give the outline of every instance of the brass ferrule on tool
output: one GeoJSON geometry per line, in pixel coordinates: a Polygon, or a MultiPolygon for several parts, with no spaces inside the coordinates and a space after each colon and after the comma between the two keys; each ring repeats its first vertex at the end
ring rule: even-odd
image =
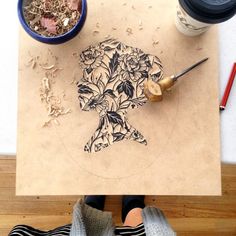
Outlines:
{"type": "Polygon", "coordinates": [[[163,92],[171,88],[175,84],[176,80],[175,81],[175,76],[169,76],[171,77],[167,77],[157,82],[155,82],[151,79],[149,78],[147,82],[144,85],[144,93],[146,97],[147,97],[149,101],[154,102],[162,101],[163,99],[163,92]]]}

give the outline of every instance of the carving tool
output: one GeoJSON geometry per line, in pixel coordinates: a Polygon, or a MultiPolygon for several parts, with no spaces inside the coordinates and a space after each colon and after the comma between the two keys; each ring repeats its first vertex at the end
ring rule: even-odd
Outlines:
{"type": "Polygon", "coordinates": [[[164,78],[157,82],[155,82],[151,79],[148,80],[144,85],[144,93],[146,97],[147,97],[149,101],[154,102],[162,101],[163,99],[163,92],[167,90],[174,86],[174,85],[178,80],[178,79],[186,74],[195,68],[203,63],[208,60],[208,58],[204,58],[204,59],[196,63],[190,67],[184,70],[180,73],[176,75],[173,75],[169,77],[164,78]]]}
{"type": "Polygon", "coordinates": [[[220,105],[220,110],[224,110],[226,107],[227,102],[230,94],[233,83],[236,76],[236,62],[235,62],[232,69],[227,85],[220,105]]]}

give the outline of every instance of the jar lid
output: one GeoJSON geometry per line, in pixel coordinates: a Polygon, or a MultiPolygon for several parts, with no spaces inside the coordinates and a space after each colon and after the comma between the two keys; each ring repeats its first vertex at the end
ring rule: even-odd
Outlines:
{"type": "Polygon", "coordinates": [[[235,15],[236,11],[236,0],[179,0],[180,4],[187,13],[195,19],[199,21],[211,24],[218,23],[225,21],[229,19],[235,15]]]}

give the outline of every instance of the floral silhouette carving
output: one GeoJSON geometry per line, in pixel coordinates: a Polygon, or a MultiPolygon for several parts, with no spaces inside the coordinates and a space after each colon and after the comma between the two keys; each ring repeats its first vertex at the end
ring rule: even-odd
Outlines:
{"type": "Polygon", "coordinates": [[[128,109],[133,109],[145,104],[147,100],[143,92],[144,82],[149,78],[155,81],[161,80],[163,74],[162,65],[158,57],[147,54],[140,49],[128,46],[114,39],[108,39],[94,46],[91,46],[81,53],[80,58],[80,63],[83,70],[83,78],[77,83],[79,96],[80,106],[82,110],[87,111],[94,110],[99,113],[99,124],[97,129],[83,149],[87,152],[97,152],[111,145],[116,142],[126,139],[135,141],[145,145],[147,144],[145,137],[135,128],[128,122],[127,115],[128,109]]]}

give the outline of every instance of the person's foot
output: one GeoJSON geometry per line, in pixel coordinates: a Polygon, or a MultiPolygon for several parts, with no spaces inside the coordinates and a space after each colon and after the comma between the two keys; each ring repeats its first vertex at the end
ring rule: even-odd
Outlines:
{"type": "Polygon", "coordinates": [[[84,200],[86,204],[92,207],[102,211],[104,210],[105,200],[106,196],[102,195],[101,196],[97,195],[91,195],[89,196],[85,196],[85,200],[84,200]]]}
{"type": "Polygon", "coordinates": [[[133,195],[129,196],[123,196],[122,201],[122,222],[124,222],[126,217],[131,210],[135,208],[139,208],[143,209],[145,206],[144,200],[145,196],[141,195],[133,195]]]}

